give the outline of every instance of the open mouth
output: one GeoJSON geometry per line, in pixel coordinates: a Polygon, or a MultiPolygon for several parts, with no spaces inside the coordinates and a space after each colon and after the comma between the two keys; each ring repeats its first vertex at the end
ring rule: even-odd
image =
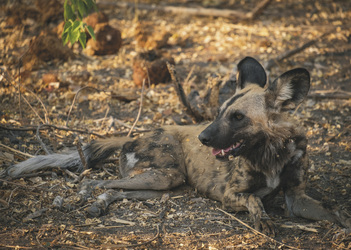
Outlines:
{"type": "Polygon", "coordinates": [[[235,154],[243,144],[243,140],[239,140],[241,141],[235,143],[229,147],[227,148],[221,149],[213,148],[211,153],[217,157],[225,157],[231,155],[235,155],[235,154]]]}

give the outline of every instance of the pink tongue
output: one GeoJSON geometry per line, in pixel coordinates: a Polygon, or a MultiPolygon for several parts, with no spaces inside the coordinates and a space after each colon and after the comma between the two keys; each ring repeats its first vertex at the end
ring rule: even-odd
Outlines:
{"type": "Polygon", "coordinates": [[[217,149],[213,148],[212,150],[212,154],[215,155],[216,155],[220,154],[222,150],[226,153],[230,151],[232,147],[231,146],[225,149],[217,149]]]}

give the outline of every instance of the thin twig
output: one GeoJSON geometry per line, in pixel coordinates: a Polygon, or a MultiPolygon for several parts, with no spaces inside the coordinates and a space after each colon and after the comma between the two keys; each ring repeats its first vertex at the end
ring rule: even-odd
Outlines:
{"type": "Polygon", "coordinates": [[[33,249],[33,247],[28,247],[24,246],[14,245],[13,246],[11,245],[1,244],[0,242],[0,247],[3,247],[15,249],[33,249]]]}
{"type": "MultiPolygon", "coordinates": [[[[189,91],[191,86],[190,87],[191,83],[190,79],[192,75],[195,68],[195,65],[193,65],[188,74],[185,80],[184,81],[183,85],[185,89],[186,90],[184,91],[189,91]]],[[[190,92],[186,92],[188,93],[190,92]]]]}
{"type": "Polygon", "coordinates": [[[75,137],[77,138],[76,146],[80,157],[80,159],[84,169],[85,171],[88,168],[87,163],[82,147],[82,143],[79,137],[80,136],[75,137]]]}
{"type": "Polygon", "coordinates": [[[202,115],[198,113],[195,109],[192,108],[187,98],[182,85],[180,83],[179,79],[177,78],[175,69],[174,65],[169,64],[171,63],[166,62],[168,70],[171,76],[173,83],[174,83],[177,94],[180,101],[184,106],[186,109],[187,114],[194,118],[196,122],[200,122],[204,120],[203,119],[202,115]]]}
{"type": "Polygon", "coordinates": [[[81,88],[80,88],[75,95],[69,111],[68,114],[66,122],[66,126],[68,127],[69,118],[74,105],[77,98],[80,92],[84,89],[85,89],[89,88],[97,91],[102,91],[94,87],[89,86],[85,86],[81,88]]]}
{"type": "Polygon", "coordinates": [[[258,3],[254,9],[248,13],[246,14],[246,18],[244,19],[254,19],[263,12],[264,9],[270,4],[271,0],[263,0],[262,2],[258,3]]]}
{"type": "Polygon", "coordinates": [[[1,203],[4,208],[8,208],[9,207],[9,203],[4,200],[0,198],[0,205],[1,203]]]}
{"type": "Polygon", "coordinates": [[[41,121],[44,125],[45,123],[45,122],[40,116],[38,113],[32,106],[24,96],[22,96],[22,97],[28,105],[37,116],[41,121]]]}
{"type": "Polygon", "coordinates": [[[63,171],[68,175],[74,179],[73,181],[74,183],[78,182],[79,176],[78,176],[74,173],[68,170],[69,169],[64,169],[63,171]]]}
{"type": "Polygon", "coordinates": [[[120,125],[130,129],[131,127],[132,129],[132,126],[118,119],[114,119],[114,121],[115,121],[120,125]]]}
{"type": "Polygon", "coordinates": [[[148,86],[150,89],[151,82],[148,69],[146,66],[146,71],[148,79],[148,86]]]}
{"type": "Polygon", "coordinates": [[[104,248],[106,247],[107,248],[113,248],[111,249],[120,248],[132,248],[145,245],[150,243],[155,240],[160,236],[159,225],[157,225],[157,232],[155,236],[151,239],[145,242],[140,243],[136,244],[122,244],[112,245],[113,244],[106,245],[101,246],[104,248]]]}
{"type": "MultiPolygon", "coordinates": [[[[93,132],[85,130],[79,129],[69,128],[65,126],[58,126],[51,124],[42,124],[40,130],[47,129],[44,127],[53,128],[59,130],[69,131],[74,132],[85,134],[89,134],[97,136],[101,138],[105,138],[105,135],[103,135],[93,132]]],[[[35,131],[37,130],[37,126],[19,127],[20,128],[12,127],[13,128],[5,126],[4,126],[0,124],[0,128],[8,130],[21,131],[35,131]]]]}
{"type": "Polygon", "coordinates": [[[295,48],[284,52],[279,55],[275,58],[268,61],[265,65],[266,70],[270,70],[272,67],[276,65],[283,60],[288,58],[298,53],[315,44],[321,39],[330,34],[333,30],[334,29],[331,29],[321,35],[315,39],[309,41],[295,48]]]}
{"type": "MultiPolygon", "coordinates": [[[[29,89],[25,86],[21,86],[21,81],[20,79],[17,83],[18,83],[19,97],[19,101],[20,111],[21,113],[21,98],[25,98],[21,93],[20,88],[24,88],[25,90],[29,92],[36,97],[36,98],[41,104],[45,112],[45,123],[48,123],[47,116],[48,118],[48,113],[46,108],[44,104],[37,94],[36,94],[31,90],[29,89]]],[[[13,75],[12,77],[6,68],[3,68],[4,72],[3,70],[6,80],[10,83],[16,83],[15,77],[14,79],[13,75]]],[[[19,79],[20,77],[20,71],[19,73],[19,79]]]]}
{"type": "Polygon", "coordinates": [[[14,191],[18,189],[18,187],[15,187],[11,192],[9,196],[8,201],[7,202],[9,206],[10,204],[12,197],[14,191]]]}
{"type": "Polygon", "coordinates": [[[254,233],[265,237],[282,246],[284,246],[291,249],[299,249],[285,244],[279,241],[278,241],[271,237],[258,231],[250,226],[246,223],[229,213],[219,208],[216,208],[216,209],[230,217],[234,219],[238,222],[243,225],[249,229],[254,233]]]}
{"type": "Polygon", "coordinates": [[[24,88],[38,99],[37,100],[41,103],[41,104],[45,112],[45,123],[48,123],[48,112],[44,104],[37,94],[34,93],[34,92],[27,88],[24,88]]]}
{"type": "Polygon", "coordinates": [[[139,119],[141,114],[143,101],[143,97],[145,85],[145,78],[143,81],[141,95],[140,99],[140,103],[138,113],[136,119],[128,133],[127,136],[128,137],[130,136],[135,126],[139,119]]]}
{"type": "Polygon", "coordinates": [[[41,140],[39,130],[40,132],[40,127],[46,124],[42,124],[38,126],[36,132],[36,138],[39,142],[42,148],[46,153],[48,155],[52,154],[51,153],[47,148],[43,141],[41,140]]]}
{"type": "MultiPolygon", "coordinates": [[[[19,107],[21,120],[23,117],[22,111],[21,98],[22,100],[21,96],[22,98],[21,87],[21,81],[18,81],[18,85],[19,99],[19,107]]],[[[19,79],[21,79],[20,76],[21,78],[20,73],[20,66],[19,69],[19,79]]],[[[21,62],[21,59],[20,60],[21,62]]]]}
{"type": "Polygon", "coordinates": [[[310,228],[305,226],[296,224],[294,225],[287,225],[283,224],[279,226],[283,228],[288,228],[297,229],[309,232],[317,233],[318,231],[318,230],[314,228],[310,228]]]}
{"type": "Polygon", "coordinates": [[[33,158],[31,157],[35,157],[34,156],[27,153],[24,153],[15,149],[9,147],[1,143],[0,142],[0,147],[2,147],[16,154],[23,156],[33,158]]]}
{"type": "Polygon", "coordinates": [[[102,169],[103,167],[104,172],[110,176],[116,177],[115,176],[115,175],[109,172],[106,168],[106,167],[103,166],[102,169]]]}
{"type": "Polygon", "coordinates": [[[161,11],[170,12],[176,14],[183,14],[201,16],[208,16],[221,17],[228,18],[236,20],[250,20],[255,19],[258,15],[262,13],[263,9],[267,7],[271,0],[264,0],[259,4],[254,9],[248,12],[242,12],[244,11],[226,9],[208,8],[204,8],[199,6],[195,7],[168,6],[166,5],[152,5],[140,3],[139,2],[137,6],[133,3],[117,1],[115,2],[99,2],[100,5],[110,6],[112,5],[124,8],[129,7],[147,10],[152,11],[161,11]]]}
{"type": "Polygon", "coordinates": [[[13,185],[21,187],[26,189],[30,188],[31,189],[33,189],[37,188],[42,190],[46,189],[38,186],[40,185],[32,186],[26,185],[14,182],[4,179],[1,179],[0,177],[0,181],[3,182],[13,185]]]}

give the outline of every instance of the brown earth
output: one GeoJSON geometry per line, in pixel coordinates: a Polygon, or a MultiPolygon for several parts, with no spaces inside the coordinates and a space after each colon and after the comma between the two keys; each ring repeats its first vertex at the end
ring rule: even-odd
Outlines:
{"type": "MultiPolygon", "coordinates": [[[[265,63],[281,54],[323,36],[311,46],[273,66],[269,71],[271,79],[294,67],[305,67],[311,72],[312,87],[306,102],[299,107],[295,115],[307,129],[311,164],[307,193],[331,207],[341,207],[351,214],[351,36],[351,1],[273,0],[255,20],[239,22],[223,18],[190,16],[183,14],[138,10],[137,16],[133,8],[110,7],[114,5],[98,5],[107,15],[111,26],[121,31],[123,42],[118,54],[91,57],[84,54],[78,44],[73,46],[74,58],[44,60],[34,68],[21,68],[21,60],[30,47],[31,41],[44,30],[52,30],[61,20],[56,23],[47,21],[55,18],[45,17],[45,22],[38,17],[29,15],[25,7],[35,8],[31,1],[21,1],[21,8],[11,12],[4,5],[0,6],[0,70],[0,162],[3,169],[28,157],[19,153],[44,154],[42,147],[36,136],[38,125],[45,123],[53,126],[41,126],[39,136],[48,149],[57,153],[73,146],[77,134],[85,143],[102,136],[127,134],[136,118],[139,107],[140,88],[132,82],[133,59],[145,49],[138,46],[135,35],[142,22],[147,22],[145,34],[156,37],[158,32],[171,35],[161,49],[174,58],[178,75],[187,91],[193,88],[204,90],[208,78],[214,74],[225,77],[243,56],[252,56],[265,63]],[[11,17],[9,13],[16,13],[16,22],[11,17]]],[[[351,233],[327,221],[315,222],[284,216],[284,200],[281,194],[268,207],[268,212],[277,226],[277,235],[274,239],[256,234],[227,214],[219,210],[220,204],[200,196],[195,190],[186,187],[171,192],[160,200],[137,201],[126,200],[112,204],[103,216],[90,219],[84,210],[93,200],[82,206],[77,205],[76,194],[79,185],[72,176],[62,171],[48,171],[28,178],[0,180],[0,248],[48,248],[55,249],[90,248],[191,249],[258,248],[351,249],[351,233]],[[51,204],[58,195],[65,199],[65,207],[59,210],[51,204]]],[[[136,132],[166,124],[188,124],[192,121],[185,113],[172,84],[159,84],[145,90],[141,116],[136,126],[136,132]]],[[[186,1],[145,1],[145,3],[171,4],[191,7],[198,6],[249,11],[260,1],[186,1]]],[[[97,179],[113,178],[118,174],[114,164],[119,159],[117,154],[113,161],[86,174],[86,178],[97,179]]],[[[234,215],[251,226],[247,212],[234,215]]],[[[96,196],[103,191],[97,189],[96,196]]]]}

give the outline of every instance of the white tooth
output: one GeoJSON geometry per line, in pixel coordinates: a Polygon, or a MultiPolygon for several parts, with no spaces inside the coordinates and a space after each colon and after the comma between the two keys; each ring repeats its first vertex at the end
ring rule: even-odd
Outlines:
{"type": "Polygon", "coordinates": [[[221,153],[221,155],[224,156],[225,154],[224,150],[222,148],[221,153]]]}

